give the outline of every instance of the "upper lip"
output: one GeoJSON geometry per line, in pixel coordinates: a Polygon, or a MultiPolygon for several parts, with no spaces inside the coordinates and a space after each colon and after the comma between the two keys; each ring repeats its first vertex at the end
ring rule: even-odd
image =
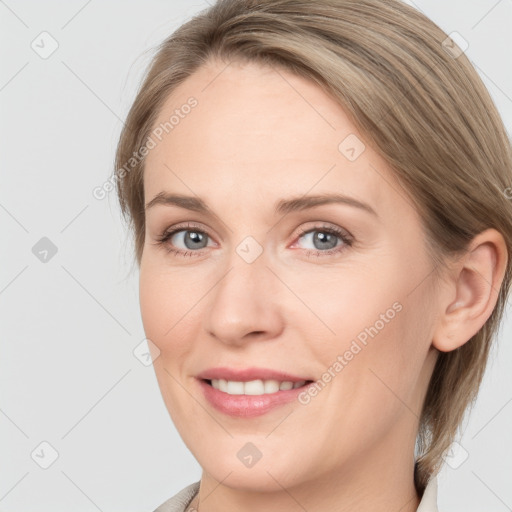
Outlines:
{"type": "Polygon", "coordinates": [[[256,380],[270,380],[298,382],[312,380],[305,377],[293,375],[289,373],[272,369],[253,367],[240,369],[225,367],[217,367],[207,369],[199,373],[196,377],[200,379],[210,380],[215,379],[223,379],[231,381],[244,382],[256,380]]]}

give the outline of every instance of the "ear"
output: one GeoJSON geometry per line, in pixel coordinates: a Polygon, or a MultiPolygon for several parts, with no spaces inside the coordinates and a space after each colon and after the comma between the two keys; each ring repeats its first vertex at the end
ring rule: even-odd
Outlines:
{"type": "Polygon", "coordinates": [[[491,315],[495,307],[498,298],[498,294],[507,268],[508,252],[503,236],[497,230],[490,228],[480,233],[471,241],[467,251],[462,258],[458,259],[452,268],[441,306],[440,318],[435,330],[432,343],[434,347],[443,352],[448,352],[458,348],[471,339],[482,327],[491,315]]]}

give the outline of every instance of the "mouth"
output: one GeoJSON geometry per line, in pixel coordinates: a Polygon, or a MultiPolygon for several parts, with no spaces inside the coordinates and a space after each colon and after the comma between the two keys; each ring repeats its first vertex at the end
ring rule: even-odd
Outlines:
{"type": "Polygon", "coordinates": [[[219,391],[231,395],[238,395],[255,396],[276,394],[280,391],[287,391],[304,387],[312,383],[312,380],[301,380],[297,381],[285,380],[281,381],[274,379],[258,379],[247,381],[239,381],[223,379],[202,379],[206,384],[219,391]]]}
{"type": "Polygon", "coordinates": [[[247,419],[261,416],[297,400],[298,396],[315,381],[310,379],[268,369],[251,368],[242,370],[223,367],[208,370],[196,376],[196,380],[200,387],[207,404],[217,411],[227,416],[247,419]]]}
{"type": "Polygon", "coordinates": [[[260,367],[239,368],[233,367],[215,367],[203,371],[195,376],[205,399],[213,408],[228,416],[247,418],[263,415],[283,405],[297,400],[299,394],[315,381],[303,375],[296,375],[283,371],[260,367]]]}

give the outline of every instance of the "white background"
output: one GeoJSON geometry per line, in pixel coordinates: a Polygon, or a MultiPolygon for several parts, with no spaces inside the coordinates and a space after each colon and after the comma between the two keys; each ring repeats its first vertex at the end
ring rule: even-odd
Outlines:
{"type": "MultiPolygon", "coordinates": [[[[138,303],[138,272],[131,264],[131,246],[113,193],[101,201],[92,197],[93,188],[104,183],[112,173],[114,151],[121,127],[154,47],[194,13],[208,6],[201,1],[20,1],[0,1],[1,67],[0,71],[1,147],[0,222],[2,241],[0,281],[1,398],[0,409],[0,511],[151,511],[177,491],[200,478],[200,467],[186,449],[169,418],[151,367],[144,366],[131,352],[144,338],[138,303]],[[30,46],[44,30],[59,44],[57,50],[44,60],[30,46]],[[31,250],[45,236],[57,247],[57,253],[44,264],[31,250]],[[44,470],[30,457],[49,460],[51,449],[38,446],[45,440],[58,452],[58,459],[44,470]]],[[[501,331],[479,398],[460,442],[470,456],[456,469],[446,466],[439,478],[439,505],[443,512],[507,511],[512,508],[512,443],[510,433],[512,421],[512,328],[509,316],[501,331]]],[[[448,33],[456,31],[470,44],[466,53],[475,64],[512,134],[512,0],[437,1],[417,0],[414,4],[448,33]]]]}

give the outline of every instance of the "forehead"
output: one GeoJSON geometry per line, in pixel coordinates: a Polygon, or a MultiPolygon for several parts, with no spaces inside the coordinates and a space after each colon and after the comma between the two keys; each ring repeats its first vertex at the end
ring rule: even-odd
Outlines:
{"type": "Polygon", "coordinates": [[[226,200],[226,193],[236,205],[248,206],[252,202],[259,203],[266,199],[271,205],[280,198],[308,193],[343,192],[375,205],[375,210],[396,198],[396,186],[389,185],[393,180],[392,174],[383,160],[368,146],[338,103],[314,83],[286,71],[273,69],[256,64],[211,62],[201,68],[172,92],[161,110],[154,127],[166,127],[160,135],[161,141],[154,137],[156,145],[146,157],[144,180],[146,203],[161,190],[199,195],[215,206],[226,200]],[[192,108],[183,108],[192,96],[198,103],[192,108]]]}

